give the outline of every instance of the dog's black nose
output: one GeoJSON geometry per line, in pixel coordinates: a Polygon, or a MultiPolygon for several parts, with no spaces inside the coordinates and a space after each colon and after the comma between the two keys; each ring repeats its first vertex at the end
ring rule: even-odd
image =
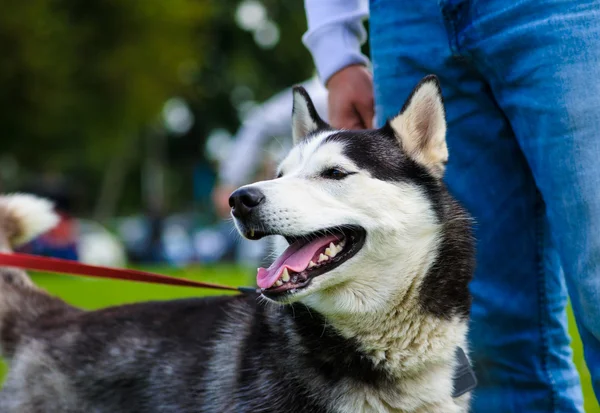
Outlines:
{"type": "Polygon", "coordinates": [[[240,218],[249,214],[251,210],[263,202],[265,198],[264,194],[259,189],[252,187],[245,187],[237,190],[232,193],[229,199],[229,204],[232,209],[232,212],[235,217],[240,218]]]}

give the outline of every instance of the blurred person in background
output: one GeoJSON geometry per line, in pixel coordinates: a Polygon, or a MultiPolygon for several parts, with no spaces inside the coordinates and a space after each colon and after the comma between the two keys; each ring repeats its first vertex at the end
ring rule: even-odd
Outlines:
{"type": "Polygon", "coordinates": [[[474,299],[470,335],[473,359],[480,383],[473,399],[474,412],[581,412],[583,403],[579,378],[572,361],[566,314],[568,289],[596,395],[600,395],[600,172],[597,161],[600,150],[600,1],[548,1],[413,1],[371,0],[370,5],[358,0],[305,0],[309,29],[302,39],[313,55],[320,77],[329,90],[329,117],[334,127],[352,129],[379,126],[401,110],[400,106],[414,85],[427,74],[437,74],[443,88],[448,126],[449,162],[445,179],[451,191],[475,217],[478,246],[477,272],[471,287],[474,299]],[[373,76],[360,49],[367,36],[361,21],[368,15],[373,76]]]}
{"type": "MultiPolygon", "coordinates": [[[[227,156],[221,160],[217,185],[213,192],[213,201],[218,214],[222,219],[230,219],[229,197],[234,190],[250,182],[273,178],[278,163],[291,147],[291,125],[293,98],[291,87],[272,97],[250,113],[236,134],[227,156]]],[[[250,266],[269,265],[270,240],[251,241],[240,239],[231,222],[227,222],[222,227],[222,233],[229,237],[227,244],[237,248],[235,261],[250,266]]],[[[327,120],[327,90],[316,76],[300,84],[310,93],[318,112],[323,118],[327,120]]]]}
{"type": "MultiPolygon", "coordinates": [[[[282,138],[281,145],[281,154],[285,155],[291,146],[292,88],[290,87],[272,97],[252,112],[244,121],[234,137],[234,141],[227,156],[221,161],[218,179],[218,184],[213,193],[213,200],[218,213],[223,218],[229,218],[230,210],[228,199],[232,192],[239,187],[252,182],[260,166],[268,157],[263,156],[265,148],[272,138],[282,138]]],[[[327,90],[316,76],[300,84],[309,92],[317,110],[323,119],[327,119],[327,90]]],[[[280,159],[271,159],[271,163],[276,162],[280,159]]]]}

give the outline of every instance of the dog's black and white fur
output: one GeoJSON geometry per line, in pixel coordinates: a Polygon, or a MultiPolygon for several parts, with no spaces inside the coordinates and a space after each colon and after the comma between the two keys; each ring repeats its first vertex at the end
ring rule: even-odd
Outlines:
{"type": "MultiPolygon", "coordinates": [[[[469,394],[452,398],[455,349],[465,346],[470,301],[468,285],[472,275],[474,255],[469,217],[448,193],[441,181],[447,159],[444,111],[437,78],[428,76],[413,91],[401,113],[380,130],[336,131],[319,119],[306,92],[297,88],[294,97],[294,148],[281,165],[278,178],[243,187],[231,196],[236,224],[241,233],[252,239],[271,234],[283,235],[291,243],[322,236],[324,229],[348,240],[338,257],[324,258],[313,272],[306,270],[263,290],[262,294],[135,304],[89,312],[75,308],[35,287],[22,270],[0,268],[0,348],[11,369],[0,395],[0,413],[74,412],[98,413],[169,412],[406,412],[451,413],[468,411],[469,394]],[[255,197],[248,204],[248,192],[255,197]]],[[[7,249],[54,225],[56,219],[45,201],[23,195],[0,197],[0,247],[7,249]]]]}

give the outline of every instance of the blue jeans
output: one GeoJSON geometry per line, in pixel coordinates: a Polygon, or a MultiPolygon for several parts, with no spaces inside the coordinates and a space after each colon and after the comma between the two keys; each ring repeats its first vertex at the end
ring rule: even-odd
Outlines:
{"type": "Polygon", "coordinates": [[[538,0],[414,0],[371,0],[370,44],[374,70],[376,110],[379,124],[398,112],[412,88],[425,74],[434,73],[440,78],[446,104],[448,127],[449,161],[446,180],[451,191],[475,217],[478,242],[478,268],[471,286],[474,299],[470,337],[472,357],[480,382],[473,403],[473,411],[481,413],[582,412],[582,397],[578,375],[573,365],[565,309],[568,289],[597,396],[600,390],[600,1],[538,0]]]}

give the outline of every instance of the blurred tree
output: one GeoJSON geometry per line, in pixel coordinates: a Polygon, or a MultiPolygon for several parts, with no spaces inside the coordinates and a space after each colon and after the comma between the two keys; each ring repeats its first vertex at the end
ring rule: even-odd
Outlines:
{"type": "Polygon", "coordinates": [[[315,72],[311,56],[300,40],[306,29],[306,19],[302,1],[262,0],[211,0],[212,18],[197,29],[197,37],[201,40],[197,55],[203,56],[198,61],[198,66],[189,72],[193,79],[193,86],[188,89],[185,96],[189,101],[195,114],[196,121],[191,131],[184,136],[169,141],[170,159],[176,159],[184,174],[171,174],[168,188],[179,192],[170,192],[170,199],[175,200],[179,194],[184,193],[189,196],[192,185],[193,163],[204,157],[206,138],[212,130],[222,128],[234,133],[248,110],[285,88],[309,78],[315,72]]]}
{"type": "Polygon", "coordinates": [[[194,29],[210,16],[207,3],[188,0],[116,0],[94,1],[64,0],[2,0],[0,18],[0,48],[2,55],[0,63],[0,114],[1,152],[15,154],[22,165],[66,170],[83,167],[99,169],[126,140],[137,134],[140,126],[153,121],[165,100],[184,85],[180,75],[182,65],[193,63],[198,58],[194,43],[194,29]]]}
{"type": "MultiPolygon", "coordinates": [[[[206,139],[212,130],[222,128],[232,133],[237,129],[245,113],[255,104],[263,101],[282,90],[313,75],[314,67],[311,56],[301,42],[301,36],[307,30],[303,4],[299,1],[261,0],[200,0],[210,9],[210,17],[195,28],[196,60],[182,65],[181,74],[188,85],[181,93],[194,112],[195,122],[191,130],[182,136],[171,136],[168,140],[168,172],[165,177],[166,193],[170,208],[176,210],[191,205],[194,173],[198,164],[209,162],[205,155],[206,139]],[[271,43],[259,44],[256,37],[273,26],[278,30],[271,43]],[[255,27],[245,27],[240,20],[245,18],[253,22],[255,27]]],[[[138,194],[134,191],[125,191],[126,204],[136,205],[138,194]]],[[[210,205],[204,203],[195,207],[210,209],[210,205]]]]}
{"type": "MultiPolygon", "coordinates": [[[[184,136],[167,137],[166,161],[169,167],[166,179],[167,196],[173,209],[189,204],[192,197],[192,175],[197,162],[204,162],[204,142],[211,129],[222,128],[234,132],[245,112],[257,103],[286,87],[309,77],[313,70],[312,60],[300,40],[306,26],[302,2],[267,0],[0,0],[0,144],[0,156],[9,154],[18,160],[21,169],[34,172],[57,171],[70,175],[84,194],[86,211],[90,212],[101,188],[111,188],[119,179],[119,168],[139,169],[146,139],[138,139],[156,127],[164,103],[171,97],[181,96],[192,109],[195,119],[193,127],[184,136]]],[[[129,174],[120,203],[123,211],[140,210],[140,174],[129,174]]]]}

